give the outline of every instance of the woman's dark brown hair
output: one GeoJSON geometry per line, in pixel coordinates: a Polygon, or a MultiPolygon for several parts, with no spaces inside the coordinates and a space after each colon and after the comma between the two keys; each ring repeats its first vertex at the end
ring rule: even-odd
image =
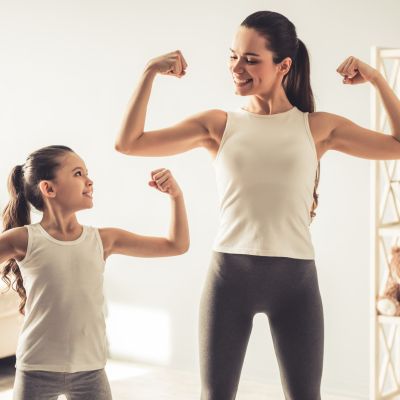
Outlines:
{"type": "MultiPolygon", "coordinates": [[[[290,70],[285,76],[282,83],[289,102],[303,112],[307,112],[311,113],[315,111],[315,103],[310,81],[310,65],[308,52],[306,46],[297,36],[296,29],[293,23],[284,16],[276,12],[268,11],[258,11],[248,16],[240,25],[253,30],[266,39],[266,48],[274,53],[273,61],[276,65],[289,56],[292,60],[292,64],[290,70]]],[[[320,167],[319,161],[316,173],[313,200],[310,213],[312,219],[316,215],[315,210],[318,205],[318,199],[317,188],[319,183],[320,167]]]]}
{"type": "MultiPolygon", "coordinates": [[[[13,228],[25,226],[31,224],[31,205],[39,211],[44,211],[44,202],[39,187],[40,180],[54,180],[62,157],[68,152],[73,152],[73,150],[65,146],[54,145],[42,148],[29,155],[24,165],[18,165],[12,169],[8,179],[8,188],[10,199],[2,213],[3,232],[13,228]]],[[[14,259],[10,259],[3,267],[1,271],[1,278],[7,284],[8,288],[13,288],[19,295],[21,299],[19,307],[20,314],[24,314],[24,310],[26,301],[26,294],[20,269],[14,259]]]]}

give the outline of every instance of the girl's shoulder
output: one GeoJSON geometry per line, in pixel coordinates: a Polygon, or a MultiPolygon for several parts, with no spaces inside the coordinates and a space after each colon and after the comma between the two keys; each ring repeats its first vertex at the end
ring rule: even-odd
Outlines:
{"type": "Polygon", "coordinates": [[[28,240],[28,227],[26,226],[21,226],[23,227],[19,227],[13,228],[7,231],[6,232],[10,234],[10,237],[12,237],[14,241],[19,242],[24,242],[28,240]]]}
{"type": "Polygon", "coordinates": [[[7,230],[2,234],[7,238],[9,242],[15,250],[17,255],[15,258],[19,261],[25,257],[27,251],[29,234],[28,233],[28,228],[25,226],[21,227],[18,227],[7,230]]]}

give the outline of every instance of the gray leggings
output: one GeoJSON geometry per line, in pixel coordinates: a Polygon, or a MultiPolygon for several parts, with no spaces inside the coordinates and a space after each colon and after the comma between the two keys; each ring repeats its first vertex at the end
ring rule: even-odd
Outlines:
{"type": "Polygon", "coordinates": [[[320,400],[320,385],[322,373],[324,328],[323,321],[323,310],[314,260],[305,260],[280,257],[257,256],[214,252],[201,300],[200,315],[200,360],[202,387],[201,400],[231,400],[235,399],[243,362],[252,327],[253,316],[257,313],[264,313],[268,316],[275,352],[277,356],[284,393],[287,400],[320,400]]]}
{"type": "Polygon", "coordinates": [[[57,400],[59,395],[64,394],[68,400],[111,400],[112,396],[108,380],[104,369],[89,371],[70,373],[39,371],[21,371],[17,369],[16,374],[13,393],[13,400],[57,400]]]}

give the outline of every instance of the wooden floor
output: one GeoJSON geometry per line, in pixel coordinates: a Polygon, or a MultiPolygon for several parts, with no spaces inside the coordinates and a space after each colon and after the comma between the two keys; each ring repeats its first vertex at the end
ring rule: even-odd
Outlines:
{"type": "MultiPolygon", "coordinates": [[[[106,368],[112,390],[114,400],[198,400],[200,397],[200,383],[197,375],[192,373],[174,370],[109,360],[106,368]]],[[[269,387],[259,383],[242,381],[238,390],[237,400],[279,400],[284,399],[280,388],[269,387]]],[[[12,388],[14,377],[14,358],[0,360],[0,400],[12,400],[12,388]]],[[[349,398],[326,395],[322,397],[325,400],[355,400],[349,398]]],[[[65,400],[63,396],[58,400],[65,400]]]]}

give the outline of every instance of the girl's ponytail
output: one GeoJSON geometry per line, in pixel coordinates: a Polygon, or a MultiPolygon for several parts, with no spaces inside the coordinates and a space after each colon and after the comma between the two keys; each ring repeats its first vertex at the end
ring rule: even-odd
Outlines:
{"type": "Polygon", "coordinates": [[[8,203],[4,209],[2,214],[4,231],[10,229],[23,226],[31,223],[30,212],[30,206],[25,196],[23,172],[23,165],[19,165],[14,167],[9,176],[8,181],[8,188],[10,199],[8,203]]]}
{"type": "MultiPolygon", "coordinates": [[[[10,199],[3,211],[2,215],[3,227],[3,232],[10,229],[23,226],[31,223],[30,212],[30,206],[25,196],[23,169],[23,165],[17,165],[11,172],[8,179],[8,188],[10,199]]],[[[1,276],[2,280],[7,284],[8,288],[12,287],[19,295],[21,299],[19,306],[20,313],[23,314],[26,301],[26,294],[23,283],[21,272],[15,260],[11,259],[2,267],[1,276]],[[9,276],[11,272],[15,278],[13,283],[9,276]]]]}

